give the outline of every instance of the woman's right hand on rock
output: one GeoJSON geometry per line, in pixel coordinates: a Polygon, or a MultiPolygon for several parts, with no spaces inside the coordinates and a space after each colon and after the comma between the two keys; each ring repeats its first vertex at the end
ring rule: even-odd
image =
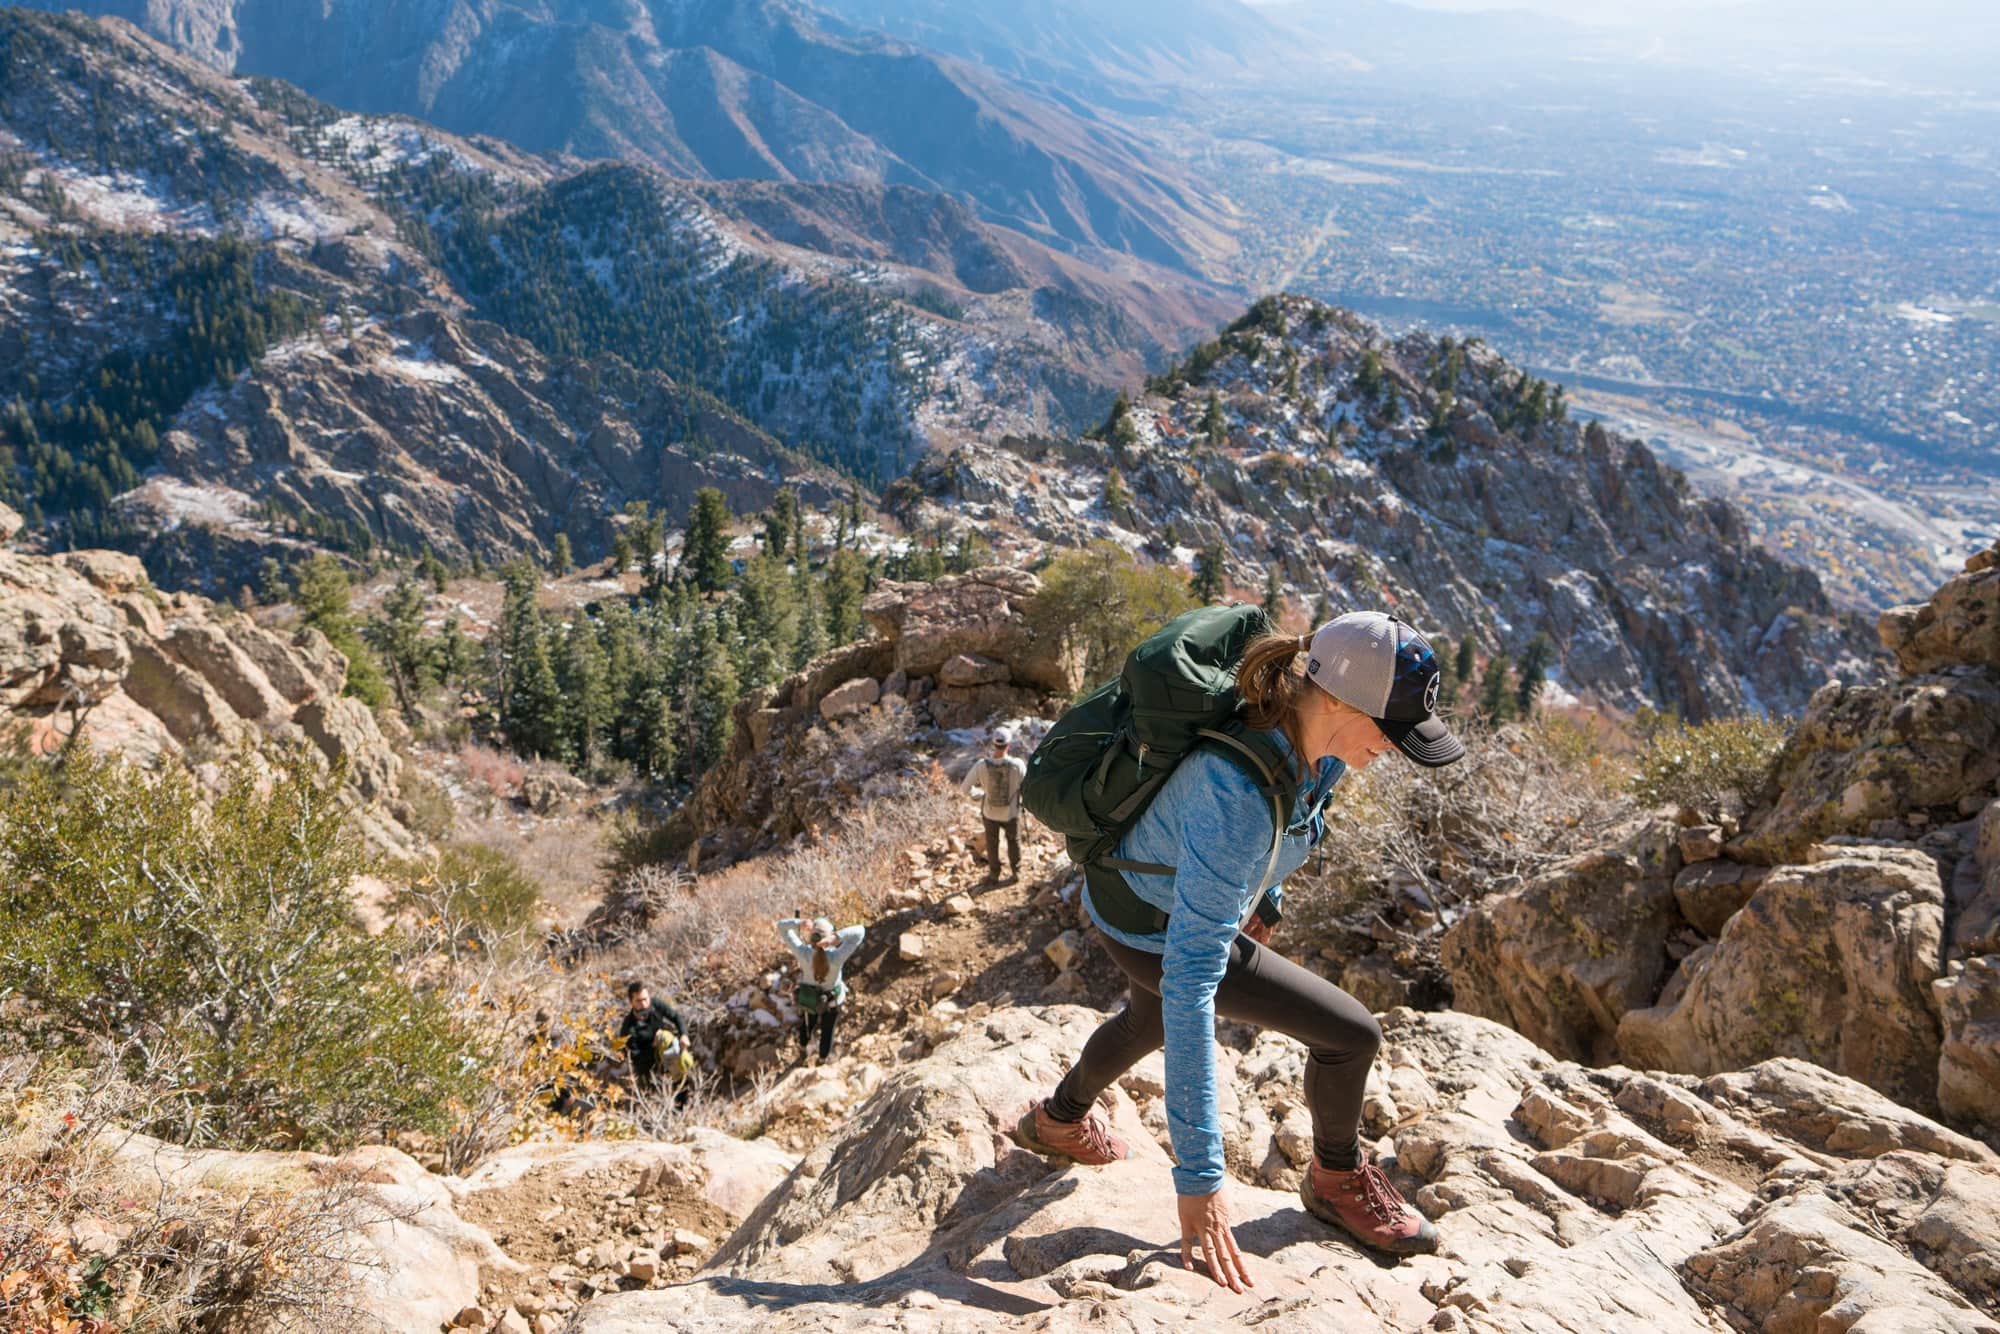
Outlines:
{"type": "Polygon", "coordinates": [[[1209,1195],[1178,1195],[1177,1200],[1181,1231],[1181,1257],[1185,1268],[1194,1271],[1193,1248],[1199,1241],[1212,1280],[1239,1293],[1254,1285],[1233,1237],[1232,1218],[1225,1187],[1209,1195]]]}

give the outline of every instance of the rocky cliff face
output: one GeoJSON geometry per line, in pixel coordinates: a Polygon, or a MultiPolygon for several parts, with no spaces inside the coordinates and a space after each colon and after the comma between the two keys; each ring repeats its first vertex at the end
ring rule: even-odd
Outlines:
{"type": "Polygon", "coordinates": [[[1708,1075],[1779,1056],[1809,1059],[1975,1132],[2000,1141],[2000,724],[2000,546],[1977,554],[1927,605],[1894,609],[1880,619],[1881,640],[1903,666],[1901,678],[1883,685],[1830,683],[1816,693],[1739,832],[1654,820],[1636,842],[1651,854],[1608,853],[1553,873],[1477,908],[1449,932],[1443,948],[1460,1006],[1507,1022],[1552,1049],[1592,1059],[1708,1075]]]}
{"type": "Polygon", "coordinates": [[[861,642],[821,657],[781,683],[752,691],[736,705],[729,751],[704,777],[688,805],[694,833],[707,839],[704,854],[736,855],[819,826],[832,827],[845,807],[890,790],[908,768],[927,764],[923,736],[1031,713],[1049,713],[1081,684],[1078,663],[1035,634],[1024,610],[1041,583],[1032,573],[997,566],[928,583],[885,582],[868,596],[863,609],[873,634],[861,642]]]}
{"type": "Polygon", "coordinates": [[[1757,548],[1728,504],[1701,500],[1641,443],[1553,416],[1550,395],[1481,344],[1449,347],[1425,334],[1389,341],[1364,321],[1301,298],[1270,299],[1134,402],[1126,426],[1109,440],[1012,440],[1000,447],[973,445],[928,459],[889,497],[917,525],[944,520],[1023,529],[1031,539],[1068,546],[1101,537],[1188,566],[1200,548],[1219,547],[1230,578],[1247,597],[1262,592],[1266,570],[1277,569],[1292,606],[1308,611],[1324,596],[1333,612],[1394,605],[1424,628],[1519,656],[1539,632],[1556,645],[1554,680],[1566,690],[1626,709],[1650,702],[1697,718],[1754,709],[1793,711],[1830,675],[1865,681],[1874,645],[1860,619],[1835,613],[1813,575],[1757,548]]]}
{"type": "Polygon", "coordinates": [[[50,753],[75,741],[143,766],[186,763],[203,783],[218,788],[243,764],[256,765],[273,746],[304,745],[329,763],[345,764],[347,800],[359,832],[380,850],[408,853],[414,842],[402,819],[402,762],[364,704],[342,695],[347,661],[315,629],[281,630],[192,594],[159,592],[135,557],[104,551],[78,551],[47,558],[0,549],[0,734],[16,734],[32,753],[50,753]]]}

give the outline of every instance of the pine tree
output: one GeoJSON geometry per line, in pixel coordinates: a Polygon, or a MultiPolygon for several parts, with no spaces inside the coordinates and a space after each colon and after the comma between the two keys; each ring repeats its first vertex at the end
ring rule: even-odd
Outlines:
{"type": "Polygon", "coordinates": [[[867,565],[857,553],[850,550],[839,550],[825,568],[826,628],[831,645],[846,645],[859,635],[862,622],[860,607],[866,591],[867,565]]]}
{"type": "Polygon", "coordinates": [[[1321,593],[1316,599],[1312,614],[1312,623],[1315,628],[1325,624],[1333,618],[1331,602],[1325,594],[1321,593]]]}
{"type": "Polygon", "coordinates": [[[280,563],[274,557],[266,556],[260,561],[258,586],[262,601],[273,604],[289,601],[292,594],[291,586],[280,563]]]}
{"type": "Polygon", "coordinates": [[[558,578],[565,576],[572,567],[572,553],[570,540],[566,532],[559,532],[554,536],[551,572],[558,578]]]}
{"type": "Polygon", "coordinates": [[[603,744],[614,718],[615,698],[602,643],[588,617],[579,613],[565,637],[559,678],[562,692],[563,722],[562,750],[572,763],[588,771],[601,759],[603,744]]]}
{"type": "Polygon", "coordinates": [[[536,598],[540,584],[533,566],[519,559],[503,569],[505,588],[499,637],[501,646],[501,726],[516,750],[528,755],[549,756],[560,753],[562,700],[557,678],[549,655],[547,637],[536,598]]]}
{"type": "Polygon", "coordinates": [[[1509,682],[1509,663],[1505,653],[1496,653],[1488,662],[1481,684],[1479,711],[1489,723],[1496,726],[1515,717],[1515,698],[1509,682]]]}
{"type": "Polygon", "coordinates": [[[673,777],[678,761],[678,736],[680,721],[671,699],[662,689],[654,688],[644,694],[641,706],[642,725],[641,729],[642,745],[639,764],[649,779],[656,783],[665,783],[673,777]]]}
{"type": "Polygon", "coordinates": [[[445,623],[438,636],[430,643],[429,650],[432,675],[446,686],[462,686],[470,682],[477,660],[478,646],[461,630],[458,618],[452,615],[445,623]]]}
{"type": "Polygon", "coordinates": [[[1370,348],[1365,351],[1361,364],[1357,369],[1354,380],[1355,388],[1364,400],[1372,402],[1380,396],[1385,384],[1382,358],[1376,349],[1370,348]]]}
{"type": "Polygon", "coordinates": [[[380,616],[368,625],[368,636],[387,670],[399,706],[406,715],[414,710],[417,697],[428,681],[429,657],[423,633],[424,594],[413,580],[404,577],[384,597],[380,616]]]}
{"type": "Polygon", "coordinates": [[[795,542],[794,530],[800,523],[799,503],[796,492],[789,488],[783,488],[775,496],[770,510],[764,515],[764,545],[766,553],[775,554],[782,558],[795,542]]]}
{"type": "Polygon", "coordinates": [[[1554,657],[1554,645],[1545,633],[1538,632],[1525,651],[1519,673],[1519,679],[1515,700],[1521,716],[1532,717],[1536,699],[1547,680],[1547,670],[1554,657]]]}
{"type": "Polygon", "coordinates": [[[720,490],[712,487],[705,487],[698,490],[690,513],[681,560],[682,569],[691,576],[697,588],[705,592],[720,591],[732,576],[727,529],[731,518],[726,501],[720,490]]]}
{"type": "Polygon", "coordinates": [[[1262,608],[1273,624],[1278,624],[1283,614],[1285,602],[1280,575],[1277,566],[1273,564],[1267,568],[1267,573],[1262,608]]]}
{"type": "Polygon", "coordinates": [[[683,715],[683,767],[691,781],[697,778],[725,755],[731,733],[733,707],[739,694],[738,680],[727,646],[711,615],[698,618],[693,638],[697,671],[689,687],[687,705],[683,715]]]}
{"type": "Polygon", "coordinates": [[[1118,468],[1114,467],[1107,471],[1102,492],[1102,504],[1105,511],[1112,518],[1122,520],[1129,514],[1133,498],[1118,468]]]}
{"type": "Polygon", "coordinates": [[[1194,573],[1190,583],[1190,593],[1199,604],[1212,605],[1221,601],[1224,596],[1223,551],[1218,543],[1203,547],[1197,554],[1194,573]]]}
{"type": "Polygon", "coordinates": [[[1226,443],[1227,427],[1218,392],[1211,390],[1208,396],[1202,424],[1202,429],[1208,444],[1215,447],[1219,447],[1226,443]]]}
{"type": "Polygon", "coordinates": [[[375,708],[385,703],[389,692],[378,662],[354,623],[350,613],[351,589],[345,569],[335,557],[321,552],[294,568],[292,579],[294,597],[306,624],[319,630],[349,661],[344,692],[375,708]]]}
{"type": "Polygon", "coordinates": [[[827,649],[826,619],[824,604],[820,596],[818,580],[801,565],[797,576],[798,630],[793,646],[790,667],[797,670],[827,649]]]}
{"type": "Polygon", "coordinates": [[[1471,680],[1475,667],[1476,639],[1469,633],[1458,642],[1454,667],[1454,676],[1461,686],[1471,680]]]}

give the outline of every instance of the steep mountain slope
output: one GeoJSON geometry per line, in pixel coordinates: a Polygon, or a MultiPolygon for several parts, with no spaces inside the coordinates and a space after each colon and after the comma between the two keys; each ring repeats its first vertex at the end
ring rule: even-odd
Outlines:
{"type": "Polygon", "coordinates": [[[529,6],[487,0],[414,5],[386,0],[352,0],[306,12],[284,0],[149,0],[96,0],[92,12],[123,14],[221,69],[282,77],[333,103],[365,112],[415,114],[459,132],[497,134],[530,149],[645,160],[686,176],[915,185],[962,195],[987,217],[1065,247],[1101,247],[1194,272],[1229,252],[1227,208],[1140,136],[1084,108],[1042,101],[993,74],[858,30],[837,35],[785,0],[713,0],[615,5],[589,0],[541,0],[529,6]]]}
{"type": "Polygon", "coordinates": [[[1519,656],[1539,633],[1554,642],[1557,683],[1624,709],[1651,702],[1700,717],[1760,707],[1792,712],[1836,669],[1866,678],[1875,645],[1860,618],[1836,616],[1815,577],[1760,550],[1726,502],[1700,500],[1640,443],[1568,420],[1554,392],[1478,344],[1454,345],[1416,333],[1390,343],[1368,322],[1302,298],[1270,298],[1142,395],[1108,438],[1018,440],[929,457],[888,498],[915,525],[957,518],[1068,546],[1103,537],[1183,565],[1213,547],[1241,591],[1259,590],[1270,567],[1299,611],[1396,605],[1427,629],[1519,656]]]}
{"type": "Polygon", "coordinates": [[[843,191],[848,215],[903,213],[939,242],[881,246],[852,235],[824,254],[801,245],[832,231],[785,207],[792,238],[775,242],[719,194],[708,201],[646,166],[578,169],[399,121],[347,116],[278,83],[230,80],[118,26],[11,11],[0,30],[0,406],[0,489],[31,517],[62,518],[70,540],[135,542],[170,528],[156,575],[233,592],[244,563],[212,570],[216,529],[251,538],[245,557],[289,528],[334,545],[390,544],[496,559],[567,532],[586,556],[608,543],[608,515],[641,498],[678,513],[694,486],[719,484],[740,507],[758,507],[785,477],[822,496],[847,485],[813,458],[866,480],[888,476],[937,436],[1061,423],[1091,409],[1105,381],[1208,317],[1203,300],[1166,304],[1156,324],[1121,323],[1111,304],[1144,292],[1143,279],[1108,277],[920,192],[843,191]],[[151,469],[143,494],[116,504],[151,469]]]}
{"type": "Polygon", "coordinates": [[[1001,6],[952,4],[947,0],[821,0],[820,7],[863,29],[872,29],[1021,78],[1043,83],[1051,94],[1093,104],[1153,109],[1172,103],[1190,82],[1269,80],[1292,70],[1296,54],[1295,38],[1269,21],[1261,11],[1234,0],[1086,0],[1080,3],[1034,0],[1001,6]]]}

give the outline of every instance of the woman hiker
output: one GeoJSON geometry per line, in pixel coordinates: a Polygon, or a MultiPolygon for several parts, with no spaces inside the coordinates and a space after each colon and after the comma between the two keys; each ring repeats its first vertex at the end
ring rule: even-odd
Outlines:
{"type": "Polygon", "coordinates": [[[802,1060],[810,1048],[815,1028],[819,1036],[818,1059],[823,1065],[830,1055],[834,1032],[847,991],[842,975],[844,963],[857,951],[865,936],[865,927],[856,924],[836,932],[830,919],[821,916],[808,921],[803,915],[779,920],[776,925],[781,937],[801,966],[801,981],[794,998],[804,1016],[800,1034],[802,1060]],[[809,927],[810,937],[801,937],[800,927],[809,927]]]}
{"type": "Polygon", "coordinates": [[[1325,801],[1337,781],[1395,747],[1421,766],[1440,767],[1462,758],[1464,748],[1434,715],[1440,666],[1430,645],[1414,629],[1382,613],[1353,613],[1324,624],[1311,637],[1265,635],[1248,646],[1236,676],[1248,727],[1268,733],[1291,764],[1298,785],[1293,817],[1273,860],[1271,803],[1244,771],[1205,747],[1181,762],[1116,849],[1118,858],[1175,868],[1173,875],[1123,872],[1136,896],[1168,915],[1166,930],[1148,936],[1108,927],[1086,888],[1085,900],[1105,949],[1130,981],[1126,1008],[1098,1028],[1053,1093],[1022,1116],[1016,1138],[1037,1152],[1095,1166],[1126,1158],[1128,1148],[1091,1109],[1098,1096],[1145,1055],[1164,1046],[1167,1109],[1185,1267],[1193,1269],[1193,1244],[1200,1243],[1213,1280],[1238,1292],[1253,1282],[1233,1237],[1217,1099],[1214,1016],[1282,1031],[1307,1045],[1305,1091],[1313,1123],[1314,1156],[1299,1190],[1306,1210],[1377,1251],[1398,1255],[1435,1250],[1436,1231],[1361,1151],[1358,1134],[1366,1078],[1382,1036],[1370,1011],[1346,992],[1269,948],[1270,927],[1251,913],[1254,904],[1300,865],[1324,831],[1325,801]],[[1265,884],[1250,883],[1269,864],[1265,884]]]}

